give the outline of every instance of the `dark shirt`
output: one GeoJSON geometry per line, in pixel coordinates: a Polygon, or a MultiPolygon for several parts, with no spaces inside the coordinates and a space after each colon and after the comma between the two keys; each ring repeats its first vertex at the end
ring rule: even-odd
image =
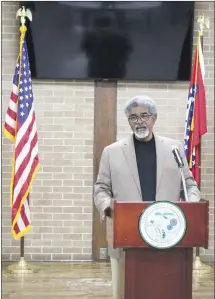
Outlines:
{"type": "Polygon", "coordinates": [[[156,151],[154,135],[153,138],[149,141],[139,141],[134,137],[134,145],[136,154],[137,166],[138,170],[141,189],[142,195],[142,200],[145,201],[155,201],[156,191],[156,151]]]}

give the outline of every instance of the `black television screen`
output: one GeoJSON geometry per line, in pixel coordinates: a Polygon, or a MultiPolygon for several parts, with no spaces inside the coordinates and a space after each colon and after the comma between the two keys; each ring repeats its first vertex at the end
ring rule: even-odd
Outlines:
{"type": "Polygon", "coordinates": [[[33,21],[27,23],[28,30],[26,36],[32,73],[32,78],[47,79],[108,79],[158,81],[186,81],[190,79],[192,59],[193,26],[194,12],[194,2],[145,1],[139,2],[127,1],[123,2],[119,1],[34,1],[20,3],[31,9],[33,21]]]}

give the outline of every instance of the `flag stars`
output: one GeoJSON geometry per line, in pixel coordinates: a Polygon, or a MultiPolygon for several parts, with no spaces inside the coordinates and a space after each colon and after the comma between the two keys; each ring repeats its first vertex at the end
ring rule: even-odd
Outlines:
{"type": "Polygon", "coordinates": [[[31,81],[30,74],[31,74],[30,69],[29,70],[30,66],[28,59],[27,48],[26,42],[24,42],[23,45],[23,50],[21,60],[21,62],[17,62],[17,67],[15,71],[14,79],[13,81],[14,85],[18,86],[19,94],[18,107],[18,111],[17,115],[18,119],[21,123],[25,122],[31,110],[33,103],[33,98],[31,81]]]}
{"type": "Polygon", "coordinates": [[[198,87],[196,85],[194,89],[194,94],[196,95],[198,91],[198,87]]]}

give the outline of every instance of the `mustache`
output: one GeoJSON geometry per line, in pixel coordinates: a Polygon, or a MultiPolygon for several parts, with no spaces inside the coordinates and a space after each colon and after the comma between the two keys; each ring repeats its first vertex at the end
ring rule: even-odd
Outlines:
{"type": "Polygon", "coordinates": [[[147,126],[135,126],[135,130],[146,129],[147,129],[147,126]]]}

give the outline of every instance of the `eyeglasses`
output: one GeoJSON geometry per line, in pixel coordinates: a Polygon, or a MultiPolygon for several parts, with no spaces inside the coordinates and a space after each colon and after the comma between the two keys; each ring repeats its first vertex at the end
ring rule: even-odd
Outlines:
{"type": "Polygon", "coordinates": [[[141,122],[145,121],[147,122],[152,114],[143,114],[139,116],[137,115],[131,115],[128,119],[130,122],[135,123],[136,123],[140,120],[141,122]]]}

